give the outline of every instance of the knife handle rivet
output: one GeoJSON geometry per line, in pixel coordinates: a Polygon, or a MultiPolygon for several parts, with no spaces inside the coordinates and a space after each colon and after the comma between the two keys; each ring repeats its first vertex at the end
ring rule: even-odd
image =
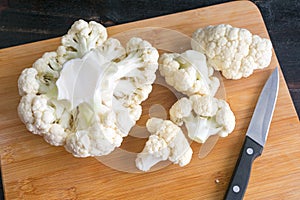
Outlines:
{"type": "Polygon", "coordinates": [[[253,149],[249,147],[249,148],[246,149],[246,151],[248,155],[252,155],[254,151],[253,149]]]}
{"type": "Polygon", "coordinates": [[[234,187],[232,188],[234,193],[238,193],[240,191],[240,187],[238,185],[234,185],[236,186],[232,186],[234,187]]]}

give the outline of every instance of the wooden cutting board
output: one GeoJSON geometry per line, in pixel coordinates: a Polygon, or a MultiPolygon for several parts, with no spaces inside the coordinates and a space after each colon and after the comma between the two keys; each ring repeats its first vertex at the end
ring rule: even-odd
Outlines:
{"type": "MultiPolygon", "coordinates": [[[[28,67],[45,52],[55,50],[59,44],[59,38],[48,40],[0,50],[0,111],[0,139],[2,175],[6,199],[155,199],[222,199],[234,168],[254,107],[262,87],[274,68],[279,65],[274,52],[270,66],[266,69],[255,72],[251,77],[235,81],[229,80],[224,80],[227,100],[236,116],[236,127],[234,132],[226,138],[219,139],[218,143],[207,157],[199,159],[197,155],[201,145],[192,142],[194,153],[191,163],[187,166],[182,168],[176,165],[170,165],[160,170],[149,173],[128,173],[115,170],[108,167],[99,162],[94,158],[75,158],[61,147],[53,147],[49,145],[40,137],[29,133],[18,118],[16,109],[20,99],[17,88],[17,79],[23,68],[28,67]]],[[[300,130],[299,121],[283,77],[281,72],[279,96],[269,134],[268,140],[262,155],[254,163],[252,172],[245,198],[250,200],[255,199],[300,199],[300,130]]],[[[135,33],[147,39],[161,51],[182,51],[190,48],[189,39],[193,31],[200,27],[225,23],[238,27],[246,28],[262,37],[269,37],[264,23],[260,13],[256,6],[250,2],[244,1],[239,1],[219,5],[126,24],[108,28],[109,35],[125,39],[135,33]]],[[[155,85],[149,99],[144,103],[143,118],[139,123],[143,124],[147,117],[149,105],[156,102],[169,107],[176,99],[158,85],[155,85]]]]}

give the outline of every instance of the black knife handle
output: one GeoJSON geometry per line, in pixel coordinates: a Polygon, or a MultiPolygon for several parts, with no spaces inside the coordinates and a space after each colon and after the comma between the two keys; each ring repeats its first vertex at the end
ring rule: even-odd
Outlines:
{"type": "Polygon", "coordinates": [[[242,200],[246,190],[248,183],[250,175],[252,164],[255,159],[256,158],[261,155],[263,149],[264,148],[249,137],[247,135],[240,153],[239,158],[236,164],[230,183],[228,187],[225,195],[224,200],[242,200]]]}

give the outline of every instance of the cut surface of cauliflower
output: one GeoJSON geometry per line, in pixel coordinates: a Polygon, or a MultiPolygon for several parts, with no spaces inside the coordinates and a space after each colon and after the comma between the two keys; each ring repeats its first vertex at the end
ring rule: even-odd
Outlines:
{"type": "Polygon", "coordinates": [[[214,26],[209,26],[197,29],[193,34],[191,44],[193,49],[207,55],[208,65],[213,67],[216,71],[221,71],[223,76],[228,79],[239,79],[243,77],[247,77],[251,75],[255,69],[261,69],[266,67],[270,64],[272,55],[272,45],[269,39],[259,37],[258,35],[252,35],[252,33],[246,29],[233,27],[227,24],[222,24],[214,26]]]}
{"type": "Polygon", "coordinates": [[[172,86],[178,91],[189,96],[195,94],[206,95],[210,95],[214,96],[218,89],[220,85],[219,79],[213,75],[213,68],[207,66],[206,61],[205,55],[199,52],[192,50],[188,50],[182,54],[174,53],[166,53],[159,57],[159,70],[161,75],[164,76],[167,83],[172,86]]]}
{"type": "Polygon", "coordinates": [[[106,30],[101,24],[80,20],[75,22],[67,34],[63,36],[61,45],[55,52],[48,52],[35,62],[31,68],[24,69],[18,80],[18,87],[21,98],[18,108],[20,118],[30,132],[43,136],[48,143],[55,146],[62,146],[76,157],[99,156],[108,154],[121,144],[123,137],[127,136],[129,131],[140,117],[142,112],[141,104],[148,96],[152,89],[152,84],[156,78],[155,73],[158,67],[158,52],[150,43],[139,38],[131,38],[124,48],[117,39],[107,38],[106,30]]]}
{"type": "Polygon", "coordinates": [[[228,104],[226,101],[207,95],[202,96],[198,95],[193,95],[188,98],[184,97],[180,99],[171,107],[170,112],[170,117],[173,122],[181,126],[184,123],[188,131],[188,136],[193,140],[199,143],[203,143],[207,140],[209,136],[217,134],[222,137],[225,137],[233,131],[235,126],[235,117],[228,104]]]}
{"type": "Polygon", "coordinates": [[[179,127],[169,120],[165,120],[157,118],[152,118],[147,121],[146,126],[148,130],[151,134],[142,152],[137,155],[136,161],[136,165],[138,169],[143,171],[147,171],[156,164],[161,161],[168,160],[175,164],[179,164],[181,167],[187,165],[190,161],[193,153],[191,148],[181,129],[179,127]]]}

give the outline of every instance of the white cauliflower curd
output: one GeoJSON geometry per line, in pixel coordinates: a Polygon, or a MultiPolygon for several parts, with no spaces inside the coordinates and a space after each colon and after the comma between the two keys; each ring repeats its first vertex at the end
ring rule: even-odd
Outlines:
{"type": "Polygon", "coordinates": [[[158,67],[158,51],[146,41],[139,38],[131,38],[124,48],[117,39],[107,38],[107,31],[101,24],[80,20],[74,23],[66,35],[62,37],[61,44],[56,51],[46,53],[29,68],[24,69],[19,78],[18,83],[19,93],[22,97],[18,107],[18,112],[21,120],[32,133],[40,135],[49,143],[56,146],[63,146],[76,157],[99,156],[108,154],[121,144],[123,137],[127,136],[129,131],[140,117],[142,111],[141,102],[147,99],[155,79],[155,73],[158,67]]]}
{"type": "Polygon", "coordinates": [[[272,55],[272,45],[269,39],[259,37],[258,35],[254,35],[246,29],[233,27],[227,24],[222,24],[214,26],[208,26],[204,28],[199,28],[193,33],[191,45],[193,50],[199,51],[207,56],[208,65],[213,67],[216,71],[221,71],[223,76],[228,79],[239,79],[243,77],[247,77],[251,75],[255,69],[261,69],[266,67],[270,64],[272,55]]]}
{"type": "Polygon", "coordinates": [[[169,120],[165,120],[157,118],[150,118],[146,124],[147,130],[151,133],[142,152],[139,153],[136,159],[136,165],[138,169],[143,171],[147,171],[156,164],[161,161],[168,160],[182,167],[186,165],[190,162],[193,152],[186,138],[182,131],[179,127],[169,120]]]}
{"type": "Polygon", "coordinates": [[[166,53],[159,57],[159,70],[161,75],[164,76],[167,83],[172,86],[178,91],[184,94],[189,95],[197,94],[204,95],[210,95],[214,96],[218,89],[220,85],[218,78],[214,77],[213,74],[214,71],[213,68],[207,66],[206,61],[206,57],[202,53],[192,50],[188,50],[182,54],[174,53],[166,53]]]}
{"type": "Polygon", "coordinates": [[[170,112],[170,117],[173,122],[180,126],[184,123],[186,127],[188,132],[188,136],[193,140],[199,143],[203,143],[207,140],[209,136],[217,134],[222,137],[225,137],[233,131],[235,126],[235,117],[228,104],[226,101],[219,99],[206,95],[202,96],[198,95],[193,95],[188,98],[184,97],[180,99],[171,107],[170,112]]]}

